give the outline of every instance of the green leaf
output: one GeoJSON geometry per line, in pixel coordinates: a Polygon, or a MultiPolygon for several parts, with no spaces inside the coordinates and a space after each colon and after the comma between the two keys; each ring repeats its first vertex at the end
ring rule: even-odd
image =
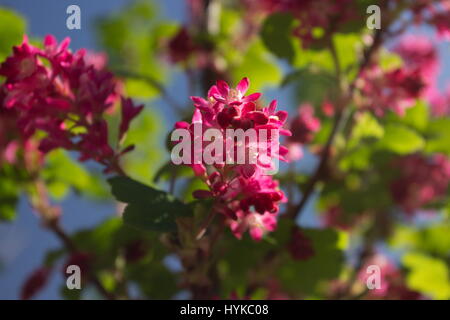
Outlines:
{"type": "Polygon", "coordinates": [[[127,134],[124,143],[125,146],[134,145],[136,149],[124,155],[123,160],[125,171],[131,176],[142,182],[151,181],[155,174],[159,165],[161,164],[164,156],[164,146],[162,142],[164,139],[162,132],[162,124],[160,119],[161,115],[154,110],[147,106],[143,111],[134,121],[127,134]]]}
{"type": "Polygon", "coordinates": [[[395,248],[405,250],[417,250],[425,252],[445,258],[450,254],[450,224],[442,222],[438,224],[429,226],[422,229],[418,230],[409,226],[397,226],[393,235],[389,243],[395,248]]]}
{"type": "Polygon", "coordinates": [[[425,150],[430,153],[441,152],[450,155],[450,129],[449,131],[450,125],[450,118],[439,118],[429,122],[429,126],[427,130],[427,144],[425,150]]]}
{"type": "Polygon", "coordinates": [[[309,102],[315,105],[320,105],[326,98],[331,99],[337,96],[338,89],[337,89],[335,76],[326,70],[318,68],[314,65],[309,67],[303,68],[287,75],[283,80],[282,86],[293,84],[294,88],[295,99],[298,103],[309,102]]]}
{"type": "Polygon", "coordinates": [[[88,195],[94,198],[106,198],[107,194],[104,184],[99,175],[97,176],[90,173],[81,165],[70,157],[68,153],[62,150],[55,150],[48,154],[46,158],[46,165],[43,170],[42,174],[47,184],[48,189],[52,197],[59,200],[66,196],[71,188],[78,192],[88,195]]]}
{"type": "MultiPolygon", "coordinates": [[[[266,86],[273,85],[277,85],[281,79],[282,75],[279,67],[276,62],[266,49],[260,40],[257,40],[252,43],[246,52],[235,51],[236,54],[232,57],[228,57],[229,61],[231,59],[233,83],[237,83],[244,77],[250,77],[251,81],[250,92],[256,92],[261,90],[266,86]]],[[[232,48],[227,53],[229,54],[236,49],[232,48]]]]}
{"type": "Polygon", "coordinates": [[[16,207],[18,200],[20,189],[20,187],[15,177],[14,176],[10,176],[11,172],[3,171],[2,173],[2,169],[7,169],[6,165],[5,168],[0,168],[0,222],[8,222],[13,220],[16,216],[16,207]]]}
{"type": "Polygon", "coordinates": [[[406,279],[408,286],[412,289],[423,293],[435,299],[443,300],[450,299],[450,282],[449,271],[445,262],[442,260],[419,253],[410,253],[405,255],[402,259],[404,266],[408,268],[409,272],[406,279]]]}
{"type": "Polygon", "coordinates": [[[278,275],[284,287],[289,291],[296,292],[301,292],[305,294],[312,294],[316,292],[319,284],[323,281],[330,280],[337,277],[340,273],[343,265],[344,259],[342,248],[343,238],[338,231],[328,229],[324,230],[312,229],[302,229],[303,233],[311,240],[314,249],[315,255],[306,261],[296,261],[289,258],[281,265],[278,271],[278,275]]]}
{"type": "Polygon", "coordinates": [[[363,138],[381,138],[384,134],[384,129],[380,124],[375,117],[368,112],[362,114],[356,119],[356,123],[354,128],[352,132],[352,139],[354,144],[359,144],[363,138]]]}
{"type": "Polygon", "coordinates": [[[425,145],[425,140],[415,131],[405,126],[398,124],[388,124],[385,128],[385,133],[383,138],[379,141],[378,145],[381,149],[388,150],[395,153],[400,154],[407,154],[422,150],[425,145]]]}
{"type": "Polygon", "coordinates": [[[390,113],[388,117],[393,121],[398,122],[415,129],[421,132],[425,132],[428,126],[429,118],[429,109],[427,105],[424,101],[418,100],[415,106],[406,110],[405,116],[400,116],[393,113],[390,113]]]}
{"type": "MultiPolygon", "coordinates": [[[[169,29],[174,29],[172,24],[168,25],[162,22],[158,17],[158,11],[154,3],[147,1],[136,1],[125,7],[120,11],[109,16],[103,17],[97,21],[97,28],[101,44],[105,47],[110,59],[111,68],[116,71],[123,71],[136,73],[143,76],[151,77],[157,81],[161,82],[165,79],[164,65],[159,61],[156,53],[161,41],[167,34],[169,29]]],[[[141,98],[154,98],[159,92],[152,84],[142,79],[133,79],[125,79],[125,87],[128,95],[141,98]]]]}
{"type": "Polygon", "coordinates": [[[271,15],[264,21],[261,32],[261,37],[264,44],[270,51],[280,58],[287,59],[289,63],[294,59],[295,53],[294,47],[292,43],[293,38],[291,36],[293,19],[292,15],[288,13],[276,13],[271,15]]]}
{"type": "Polygon", "coordinates": [[[137,284],[142,293],[149,299],[171,299],[179,289],[177,284],[175,275],[168,270],[162,263],[151,260],[147,260],[127,267],[126,274],[126,279],[137,284]]]}
{"type": "Polygon", "coordinates": [[[23,17],[12,11],[4,8],[0,8],[0,62],[2,62],[6,57],[12,53],[12,47],[21,43],[23,36],[26,31],[26,23],[23,17]]]}
{"type": "Polygon", "coordinates": [[[160,180],[167,181],[171,179],[174,175],[176,178],[185,177],[192,177],[193,175],[192,170],[190,167],[181,165],[176,165],[174,164],[170,161],[169,161],[161,167],[155,174],[153,181],[154,183],[158,183],[160,180]]]}
{"type": "Polygon", "coordinates": [[[176,230],[176,224],[175,219],[178,217],[187,216],[191,214],[190,206],[184,204],[166,192],[155,189],[126,177],[115,177],[108,180],[112,188],[112,193],[117,200],[128,204],[124,212],[123,217],[125,223],[135,227],[147,230],[151,230],[165,232],[176,230]]]}

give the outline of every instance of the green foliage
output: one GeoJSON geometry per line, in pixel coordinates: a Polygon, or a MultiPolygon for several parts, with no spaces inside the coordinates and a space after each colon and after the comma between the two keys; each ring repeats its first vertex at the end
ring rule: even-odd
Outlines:
{"type": "Polygon", "coordinates": [[[338,277],[342,269],[344,260],[342,244],[344,235],[334,230],[328,229],[324,230],[312,229],[302,229],[305,235],[312,241],[312,245],[315,253],[313,257],[305,261],[296,261],[288,257],[283,262],[277,272],[280,279],[283,285],[288,291],[294,292],[300,292],[307,296],[318,292],[319,286],[322,282],[338,277]]]}
{"type": "Polygon", "coordinates": [[[136,1],[116,14],[111,16],[100,19],[97,24],[99,36],[102,44],[106,49],[109,55],[112,69],[124,74],[135,73],[140,77],[133,77],[126,80],[126,90],[129,95],[141,98],[151,98],[156,96],[158,92],[154,85],[141,77],[148,77],[160,82],[164,80],[164,70],[163,66],[157,58],[156,53],[158,50],[160,40],[165,37],[174,33],[175,29],[174,24],[163,22],[158,18],[159,13],[152,1],[136,1]]]}
{"type": "Polygon", "coordinates": [[[409,269],[409,272],[407,276],[407,284],[410,288],[423,293],[431,298],[445,300],[450,299],[450,278],[446,263],[442,260],[420,253],[408,253],[403,257],[402,261],[405,267],[409,269]]]}
{"type": "Polygon", "coordinates": [[[237,83],[244,77],[251,75],[251,83],[250,92],[262,91],[263,88],[276,85],[281,81],[282,74],[276,60],[264,44],[263,39],[259,38],[249,40],[247,43],[237,46],[229,41],[236,33],[241,31],[241,16],[232,10],[224,9],[221,15],[220,24],[220,33],[210,40],[214,41],[218,51],[222,53],[224,58],[223,62],[229,72],[233,83],[237,83]]]}
{"type": "Polygon", "coordinates": [[[232,78],[233,83],[238,83],[244,76],[252,75],[250,92],[256,92],[267,86],[278,84],[282,77],[281,72],[275,61],[265,49],[261,41],[257,40],[252,43],[246,51],[245,53],[241,52],[235,52],[236,55],[232,61],[232,67],[231,71],[233,79],[232,78]]]}
{"type": "Polygon", "coordinates": [[[170,181],[172,178],[191,177],[193,176],[192,169],[188,166],[176,165],[174,164],[170,161],[169,161],[163,165],[156,173],[153,179],[153,182],[157,183],[161,181],[170,181]]]}
{"type": "Polygon", "coordinates": [[[47,155],[46,165],[42,173],[43,178],[46,180],[47,186],[50,193],[55,199],[59,200],[67,196],[68,193],[71,188],[78,193],[82,193],[95,198],[106,198],[108,194],[106,189],[101,180],[100,176],[89,173],[84,167],[70,157],[68,153],[62,150],[56,150],[47,155]]]}
{"type": "Polygon", "coordinates": [[[135,119],[127,134],[124,144],[125,146],[134,145],[135,149],[124,156],[124,167],[127,173],[134,178],[142,182],[147,182],[152,181],[152,179],[156,173],[158,167],[162,162],[164,151],[162,143],[163,137],[162,128],[159,119],[162,116],[154,110],[150,109],[150,106],[145,108],[139,116],[135,119]]]}
{"type": "Polygon", "coordinates": [[[407,154],[422,150],[425,145],[425,140],[418,132],[411,129],[406,126],[399,124],[387,124],[385,127],[385,133],[383,138],[379,142],[378,146],[382,149],[390,151],[399,154],[407,154]]]}
{"type": "MultiPolygon", "coordinates": [[[[336,49],[336,52],[340,67],[345,73],[349,73],[349,75],[353,75],[358,59],[357,59],[359,50],[360,52],[361,42],[360,35],[355,33],[343,34],[338,33],[333,36],[333,42],[336,49]],[[353,70],[353,74],[349,72],[353,70]]],[[[318,49],[305,49],[300,46],[298,42],[294,42],[294,47],[296,50],[295,59],[292,64],[295,67],[299,69],[309,66],[313,66],[333,73],[336,67],[329,49],[329,46],[324,46],[318,49]]]]}
{"type": "MultiPolygon", "coordinates": [[[[123,272],[126,279],[137,284],[143,294],[149,298],[158,299],[167,299],[173,296],[177,289],[174,276],[162,263],[163,258],[167,253],[158,241],[156,233],[145,231],[141,232],[132,227],[123,224],[120,218],[109,218],[94,228],[81,230],[74,234],[71,239],[79,251],[89,255],[89,273],[100,275],[100,282],[110,291],[119,290],[119,284],[113,275],[118,272],[123,272]],[[138,261],[125,261],[123,256],[127,247],[137,241],[140,242],[145,250],[138,261]]],[[[44,260],[44,265],[54,267],[58,261],[69,256],[64,249],[56,249],[48,252],[44,260]]],[[[60,288],[64,298],[72,300],[80,299],[90,293],[83,290],[67,290],[65,285],[60,288]]]]}
{"type": "Polygon", "coordinates": [[[410,127],[422,133],[426,132],[430,120],[429,111],[429,107],[424,101],[418,100],[415,106],[406,110],[405,115],[401,116],[391,113],[386,117],[393,122],[398,122],[410,127]]]}
{"type": "Polygon", "coordinates": [[[293,88],[294,98],[297,103],[309,102],[318,106],[326,99],[331,99],[335,98],[337,94],[336,79],[334,75],[327,70],[318,68],[315,66],[311,66],[300,69],[289,74],[283,79],[282,86],[286,86],[292,84],[293,88]]]}
{"type": "Polygon", "coordinates": [[[425,149],[426,152],[430,153],[434,153],[438,152],[443,153],[450,156],[450,144],[448,143],[450,140],[450,118],[437,118],[430,121],[427,132],[427,143],[425,149]]]}
{"type": "Polygon", "coordinates": [[[12,47],[21,43],[24,34],[25,34],[27,26],[26,22],[23,17],[12,11],[4,8],[0,8],[0,62],[2,62],[6,57],[12,53],[12,47]]]}
{"type": "Polygon", "coordinates": [[[118,201],[123,202],[128,204],[123,214],[124,220],[126,224],[147,230],[162,231],[162,232],[173,231],[176,229],[176,218],[190,215],[191,211],[189,207],[169,194],[145,185],[126,177],[115,177],[108,180],[112,188],[112,193],[118,201]]]}
{"type": "Polygon", "coordinates": [[[349,147],[358,145],[364,142],[363,139],[378,138],[383,137],[384,133],[384,129],[375,117],[369,112],[365,112],[358,117],[352,132],[351,142],[349,143],[349,147]]]}
{"type": "Polygon", "coordinates": [[[420,229],[413,228],[410,226],[398,226],[395,231],[395,232],[390,241],[392,246],[397,249],[408,250],[417,250],[439,256],[445,259],[450,255],[450,224],[443,222],[442,223],[436,224],[420,229]]]}
{"type": "Polygon", "coordinates": [[[10,178],[3,176],[0,171],[0,222],[11,221],[15,218],[16,214],[16,205],[18,200],[19,192],[19,187],[16,182],[16,181],[10,178]]]}
{"type": "Polygon", "coordinates": [[[23,187],[29,177],[24,170],[20,170],[10,165],[4,163],[0,168],[0,222],[8,222],[14,220],[16,216],[16,206],[23,187]]]}
{"type": "Polygon", "coordinates": [[[264,44],[270,51],[280,58],[286,59],[289,63],[294,59],[295,53],[294,47],[292,43],[292,35],[291,37],[293,19],[292,15],[287,13],[275,13],[268,17],[265,21],[262,27],[261,33],[261,37],[264,44]]]}
{"type": "Polygon", "coordinates": [[[175,275],[168,270],[160,261],[155,261],[151,259],[147,259],[127,267],[126,276],[131,282],[136,284],[144,295],[148,298],[153,299],[171,299],[179,290],[176,280],[175,275]]]}

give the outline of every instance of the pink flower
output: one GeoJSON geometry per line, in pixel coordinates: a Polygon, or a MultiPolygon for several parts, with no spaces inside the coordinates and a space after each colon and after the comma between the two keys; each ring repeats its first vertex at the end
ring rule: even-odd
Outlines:
{"type": "Polygon", "coordinates": [[[391,185],[391,192],[394,200],[406,213],[410,215],[416,210],[442,197],[446,194],[450,180],[450,162],[447,157],[441,154],[437,154],[429,158],[418,154],[403,157],[393,165],[400,170],[400,175],[391,185]]]}
{"type": "Polygon", "coordinates": [[[417,70],[428,83],[433,83],[437,74],[439,67],[438,55],[436,49],[431,41],[426,36],[414,35],[407,35],[401,39],[401,40],[395,47],[393,51],[400,55],[404,62],[404,67],[410,70],[417,70]]]}
{"type": "Polygon", "coordinates": [[[420,23],[425,22],[435,27],[437,32],[438,37],[442,39],[449,40],[450,38],[450,0],[431,1],[433,0],[418,0],[417,3],[414,3],[413,11],[416,23],[420,23]]]}
{"type": "Polygon", "coordinates": [[[377,299],[408,300],[412,300],[421,299],[422,297],[419,293],[411,290],[406,285],[402,274],[395,264],[389,260],[386,256],[379,254],[374,254],[364,265],[358,274],[358,278],[363,286],[367,286],[368,282],[372,284],[372,279],[376,279],[374,276],[378,269],[380,278],[379,281],[380,288],[376,287],[368,291],[368,298],[377,299]],[[370,267],[376,267],[377,269],[370,269],[370,267]]]}
{"type": "Polygon", "coordinates": [[[123,99],[122,97],[122,116],[119,129],[119,140],[121,140],[129,129],[130,122],[141,112],[144,106],[142,105],[138,106],[134,106],[133,101],[130,99],[123,99]]]}
{"type": "Polygon", "coordinates": [[[267,14],[277,12],[290,12],[298,22],[292,33],[301,40],[301,43],[304,48],[310,47],[317,39],[313,36],[313,30],[320,28],[330,33],[338,31],[338,27],[349,20],[358,18],[357,15],[358,12],[351,0],[337,0],[335,1],[323,0],[245,0],[245,4],[250,15],[262,12],[267,14]]]}
{"type": "Polygon", "coordinates": [[[168,45],[168,52],[171,62],[176,63],[181,62],[185,62],[195,51],[197,49],[190,34],[189,33],[186,27],[181,27],[174,37],[169,40],[168,45]]]}
{"type": "Polygon", "coordinates": [[[224,162],[206,165],[203,158],[189,164],[193,169],[195,174],[203,179],[209,190],[198,190],[193,193],[198,198],[213,197],[215,200],[213,210],[223,216],[235,235],[240,238],[245,231],[249,231],[253,239],[260,240],[266,233],[275,229],[276,225],[276,216],[279,210],[279,204],[286,200],[283,192],[279,188],[278,183],[272,176],[264,174],[267,170],[272,168],[272,159],[286,160],[287,148],[281,146],[278,151],[273,147],[273,143],[278,142],[278,135],[290,135],[290,131],[283,128],[287,119],[287,111],[277,111],[277,101],[272,101],[269,106],[262,108],[257,108],[256,103],[260,96],[259,92],[247,95],[249,80],[244,77],[235,88],[230,88],[226,82],[220,81],[209,90],[207,99],[199,97],[191,97],[196,109],[190,123],[184,122],[176,122],[176,129],[188,129],[193,143],[200,142],[202,150],[195,151],[191,148],[191,160],[197,155],[209,144],[204,141],[199,141],[201,135],[209,129],[217,129],[221,134],[220,139],[234,151],[237,147],[237,142],[233,140],[227,141],[226,129],[254,129],[258,137],[268,131],[267,140],[257,143],[256,149],[252,150],[253,143],[245,141],[243,146],[246,153],[246,162],[242,164],[235,161],[237,152],[232,157],[228,149],[224,148],[223,154],[216,155],[224,162]],[[249,159],[257,159],[253,164],[249,159]],[[231,163],[224,160],[232,159],[231,163]]]}
{"type": "Polygon", "coordinates": [[[431,107],[431,111],[432,113],[435,117],[439,117],[446,116],[450,114],[450,85],[449,85],[444,93],[439,92],[437,88],[434,87],[430,90],[427,98],[430,103],[431,107]]]}
{"type": "Polygon", "coordinates": [[[232,231],[236,238],[241,239],[244,233],[248,230],[250,235],[254,241],[258,241],[262,240],[263,236],[268,232],[274,231],[276,229],[277,221],[275,215],[268,213],[261,214],[255,213],[250,213],[246,214],[239,210],[236,214],[238,219],[230,221],[230,227],[232,231]]]}
{"type": "Polygon", "coordinates": [[[23,285],[21,292],[21,299],[26,300],[30,299],[34,296],[41,290],[42,290],[48,281],[51,269],[45,267],[41,267],[33,272],[27,279],[23,285]]]}
{"type": "MultiPolygon", "coordinates": [[[[44,41],[44,50],[29,45],[26,37],[20,46],[15,47],[13,53],[0,67],[0,75],[6,77],[5,85],[0,86],[0,94],[3,98],[0,108],[13,109],[17,116],[17,126],[23,139],[30,139],[38,129],[47,134],[40,143],[39,149],[45,153],[56,148],[63,148],[80,152],[82,160],[93,159],[105,165],[108,171],[118,157],[132,148],[126,147],[121,150],[113,150],[108,143],[108,128],[104,116],[119,99],[120,95],[117,91],[117,83],[112,74],[102,68],[105,63],[89,64],[88,60],[92,61],[92,55],[89,59],[85,59],[85,49],[72,54],[68,48],[70,40],[66,39],[59,45],[54,37],[48,35],[44,41]]],[[[122,119],[119,130],[119,141],[128,129],[130,121],[138,115],[143,107],[134,107],[130,99],[122,99],[122,119]]]]}
{"type": "Polygon", "coordinates": [[[400,115],[404,115],[406,110],[414,105],[415,99],[419,98],[424,94],[423,90],[427,83],[422,74],[420,69],[417,68],[410,70],[406,68],[399,68],[388,71],[383,71],[379,66],[373,65],[365,69],[356,85],[361,92],[361,103],[363,107],[372,110],[377,116],[383,116],[389,109],[400,115]]]}
{"type": "Polygon", "coordinates": [[[288,142],[287,145],[288,152],[286,156],[287,160],[291,162],[300,160],[303,156],[304,155],[303,150],[303,145],[300,143],[292,142],[288,142]]]}
{"type": "Polygon", "coordinates": [[[291,255],[294,260],[307,260],[314,256],[315,252],[311,241],[302,231],[299,227],[293,227],[291,235],[291,239],[288,245],[288,249],[291,255]]]}
{"type": "Polygon", "coordinates": [[[356,221],[350,220],[350,217],[347,217],[343,211],[339,206],[333,206],[329,208],[328,208],[324,214],[323,218],[323,222],[326,227],[338,228],[339,229],[348,231],[352,228],[356,221]]]}
{"type": "Polygon", "coordinates": [[[318,132],[321,127],[321,123],[319,119],[314,116],[314,109],[312,105],[306,103],[301,105],[298,109],[298,115],[292,120],[291,127],[292,136],[289,139],[289,141],[296,142],[303,144],[310,143],[314,137],[314,134],[318,132]]]}

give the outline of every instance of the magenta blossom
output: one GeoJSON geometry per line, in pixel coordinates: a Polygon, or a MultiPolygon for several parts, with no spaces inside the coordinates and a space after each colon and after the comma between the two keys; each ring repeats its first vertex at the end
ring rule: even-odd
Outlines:
{"type": "MultiPolygon", "coordinates": [[[[248,156],[246,163],[236,163],[232,157],[231,162],[225,161],[218,163],[208,164],[201,160],[190,164],[195,174],[203,179],[209,190],[196,190],[193,195],[198,198],[213,197],[215,201],[213,211],[222,214],[236,236],[240,238],[247,229],[255,240],[260,240],[264,234],[275,229],[276,225],[276,216],[279,210],[279,204],[286,200],[283,192],[279,189],[278,182],[265,172],[270,168],[272,162],[266,160],[279,159],[284,160],[288,149],[282,146],[277,150],[272,147],[274,140],[278,140],[279,135],[291,135],[290,131],[283,128],[287,118],[287,111],[276,111],[277,103],[273,100],[268,107],[258,108],[256,102],[262,94],[256,93],[248,95],[249,79],[243,78],[235,89],[230,88],[226,82],[220,81],[209,90],[207,99],[199,97],[191,97],[196,109],[193,116],[191,123],[179,122],[174,126],[178,129],[187,129],[190,133],[193,144],[199,141],[201,135],[208,129],[216,129],[221,133],[220,140],[233,150],[238,147],[238,141],[228,139],[226,133],[228,129],[254,130],[259,137],[264,131],[275,132],[275,137],[270,133],[267,140],[258,143],[256,149],[252,149],[250,143],[245,140],[244,149],[248,156]],[[247,161],[256,158],[255,162],[247,161]],[[196,127],[201,129],[196,133],[196,127]]],[[[220,160],[230,159],[227,147],[223,154],[219,155],[220,160]]],[[[200,142],[201,150],[192,153],[193,158],[196,153],[201,153],[206,146],[206,142],[200,142]]]]}
{"type": "MultiPolygon", "coordinates": [[[[7,58],[5,62],[0,66],[0,74],[6,78],[5,82],[0,88],[0,93],[3,97],[0,109],[13,110],[17,115],[17,125],[23,139],[28,140],[38,129],[48,134],[41,140],[39,149],[45,153],[57,148],[63,148],[69,150],[75,150],[81,153],[81,160],[93,159],[105,165],[107,171],[114,170],[119,156],[130,149],[130,147],[116,151],[108,143],[108,125],[103,115],[110,111],[120,98],[117,88],[117,83],[112,74],[102,68],[103,62],[97,58],[96,65],[85,62],[93,58],[85,59],[85,51],[81,50],[75,53],[68,50],[69,39],[64,40],[60,45],[52,36],[46,36],[43,50],[29,44],[26,38],[20,46],[14,47],[13,55],[7,58]]],[[[122,119],[120,124],[119,139],[122,139],[129,127],[130,121],[138,115],[143,107],[135,107],[131,101],[122,99],[122,119]]]]}
{"type": "Polygon", "coordinates": [[[320,119],[314,116],[314,110],[313,106],[308,103],[303,103],[298,109],[298,113],[296,117],[292,120],[290,127],[292,134],[288,139],[288,147],[289,151],[288,156],[289,160],[299,160],[303,155],[303,151],[302,149],[303,145],[310,143],[313,139],[315,134],[320,130],[321,126],[320,119]]]}
{"type": "Polygon", "coordinates": [[[400,175],[391,185],[391,192],[394,200],[406,213],[410,215],[416,210],[442,197],[446,194],[450,180],[450,162],[447,157],[441,154],[437,154],[430,158],[426,158],[418,154],[406,156],[398,160],[395,165],[400,171],[400,175]]]}
{"type": "Polygon", "coordinates": [[[418,70],[421,75],[429,84],[433,83],[437,74],[439,67],[438,53],[432,42],[426,36],[414,35],[407,35],[401,39],[401,40],[395,47],[393,51],[400,55],[404,62],[404,67],[410,70],[418,70]]]}
{"type": "Polygon", "coordinates": [[[398,68],[388,71],[383,71],[378,65],[372,65],[363,72],[357,84],[358,87],[361,92],[361,101],[362,107],[371,110],[378,116],[383,116],[389,110],[393,111],[399,115],[404,115],[406,110],[414,106],[416,99],[421,97],[424,93],[424,89],[427,83],[422,74],[420,69],[416,68],[411,70],[406,68],[398,68]]]}

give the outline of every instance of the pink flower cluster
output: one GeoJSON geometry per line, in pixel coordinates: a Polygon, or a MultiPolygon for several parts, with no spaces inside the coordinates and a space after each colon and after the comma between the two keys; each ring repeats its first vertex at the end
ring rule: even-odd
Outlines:
{"type": "Polygon", "coordinates": [[[314,134],[318,132],[321,128],[321,124],[320,119],[314,116],[314,109],[312,105],[308,103],[304,103],[298,108],[298,112],[296,117],[292,121],[290,125],[290,129],[293,135],[288,138],[288,146],[289,152],[288,156],[289,160],[293,161],[298,160],[303,157],[303,153],[302,146],[311,142],[314,138],[314,134]]]}
{"type": "Polygon", "coordinates": [[[387,110],[393,111],[399,115],[404,115],[406,109],[414,106],[415,100],[423,95],[427,82],[424,78],[422,69],[418,68],[411,69],[405,68],[398,68],[388,71],[384,71],[377,65],[371,65],[362,72],[360,79],[358,79],[357,86],[361,93],[361,98],[360,105],[364,108],[371,110],[378,116],[383,116],[387,110]]]}
{"type": "MultiPolygon", "coordinates": [[[[105,112],[111,112],[114,105],[120,98],[117,88],[118,84],[112,74],[87,62],[84,49],[74,53],[68,50],[69,39],[64,40],[59,46],[54,37],[46,36],[43,50],[29,44],[26,38],[20,46],[14,47],[13,55],[7,58],[5,62],[0,66],[0,75],[6,78],[5,82],[0,88],[1,105],[0,110],[7,110],[1,112],[13,112],[17,118],[16,124],[23,140],[29,140],[38,130],[45,132],[46,136],[40,141],[39,150],[45,153],[56,148],[62,148],[80,152],[82,161],[92,159],[105,165],[107,171],[114,170],[119,157],[124,153],[131,150],[131,147],[116,151],[108,144],[108,125],[104,117],[105,112]]],[[[121,110],[122,116],[119,131],[119,142],[123,138],[128,129],[130,122],[142,110],[142,106],[136,107],[131,100],[122,98],[121,110]]]]}
{"type": "Polygon", "coordinates": [[[298,22],[293,31],[294,35],[300,39],[304,48],[310,47],[316,39],[313,33],[315,29],[322,28],[327,34],[337,31],[340,25],[352,19],[356,18],[357,12],[351,0],[336,0],[334,1],[324,0],[246,0],[245,3],[249,11],[253,12],[258,9],[269,13],[278,12],[286,12],[291,13],[298,22]]]}
{"type": "Polygon", "coordinates": [[[303,232],[299,227],[293,227],[291,233],[291,238],[288,244],[288,248],[289,252],[294,260],[307,260],[315,255],[315,251],[312,242],[303,232]]]}
{"type": "Polygon", "coordinates": [[[394,48],[394,52],[400,55],[404,63],[404,68],[412,71],[417,70],[423,79],[426,81],[427,85],[433,85],[436,79],[439,67],[439,62],[437,50],[429,38],[425,36],[417,35],[405,35],[394,48]]]}
{"type": "Polygon", "coordinates": [[[431,111],[434,116],[444,116],[448,114],[450,110],[450,85],[446,92],[441,92],[437,86],[437,79],[440,63],[437,51],[431,40],[425,36],[413,35],[407,35],[401,39],[399,43],[395,46],[394,51],[400,55],[404,63],[404,68],[411,70],[417,70],[424,81],[424,96],[431,106],[431,111]]]}
{"type": "MultiPolygon", "coordinates": [[[[272,159],[277,158],[284,160],[288,149],[280,145],[279,152],[271,149],[271,139],[278,139],[278,137],[270,137],[266,145],[259,145],[256,154],[257,161],[253,163],[236,164],[218,163],[208,166],[204,163],[191,164],[195,174],[204,180],[209,190],[197,190],[194,194],[197,198],[214,197],[215,201],[213,210],[222,214],[235,236],[240,239],[247,229],[254,240],[260,240],[266,232],[273,231],[276,227],[276,216],[279,210],[279,203],[285,200],[285,196],[278,186],[278,182],[265,173],[268,168],[266,159],[259,159],[261,149],[265,149],[265,156],[272,159]]],[[[196,109],[191,123],[183,122],[178,122],[175,128],[184,128],[193,131],[194,125],[201,125],[203,131],[212,128],[220,130],[225,141],[227,129],[254,129],[258,135],[264,130],[274,130],[281,135],[290,135],[290,131],[282,128],[288,116],[286,111],[276,111],[276,101],[272,101],[268,107],[258,108],[256,102],[262,94],[256,93],[245,96],[249,86],[249,80],[245,78],[239,82],[236,89],[232,89],[223,81],[219,81],[209,90],[207,100],[200,97],[191,97],[196,109]]]]}
{"type": "Polygon", "coordinates": [[[450,0],[418,0],[414,5],[413,11],[415,20],[417,23],[421,23],[425,22],[435,27],[438,35],[441,39],[450,40],[450,0]]]}
{"type": "Polygon", "coordinates": [[[430,92],[428,96],[428,99],[430,103],[432,114],[437,117],[447,116],[450,115],[450,85],[448,85],[445,91],[441,93],[438,89],[434,88],[430,92]]]}
{"type": "Polygon", "coordinates": [[[429,158],[423,156],[418,154],[403,157],[394,164],[400,171],[400,176],[391,185],[391,192],[394,200],[407,214],[411,214],[416,210],[442,197],[446,194],[450,180],[450,160],[442,154],[437,154],[429,158]]]}

